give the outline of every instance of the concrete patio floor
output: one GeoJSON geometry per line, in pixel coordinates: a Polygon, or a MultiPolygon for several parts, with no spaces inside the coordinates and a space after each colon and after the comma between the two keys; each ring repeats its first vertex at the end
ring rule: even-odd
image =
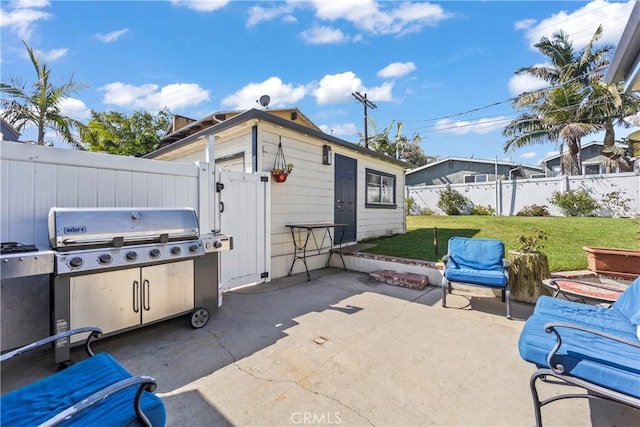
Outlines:
{"type": "MultiPolygon", "coordinates": [[[[513,303],[514,320],[506,320],[503,302],[477,288],[456,289],[447,300],[449,308],[441,308],[441,288],[430,286],[421,291],[401,288],[371,281],[366,274],[332,269],[312,271],[312,282],[299,275],[225,294],[222,306],[203,329],[190,329],[185,316],[98,341],[93,350],[109,352],[134,374],[155,376],[159,393],[166,405],[169,426],[210,426],[227,425],[250,426],[338,425],[351,426],[530,426],[535,424],[528,381],[535,367],[519,358],[517,342],[524,321],[532,311],[533,305],[513,303]]],[[[620,405],[584,399],[563,400],[543,408],[543,422],[549,426],[638,426],[640,413],[620,405]]],[[[8,362],[2,365],[2,393],[56,371],[50,349],[44,349],[8,362]]],[[[546,385],[541,388],[543,398],[568,388],[546,385]]],[[[85,357],[83,350],[78,347],[71,352],[75,360],[85,357]]]]}

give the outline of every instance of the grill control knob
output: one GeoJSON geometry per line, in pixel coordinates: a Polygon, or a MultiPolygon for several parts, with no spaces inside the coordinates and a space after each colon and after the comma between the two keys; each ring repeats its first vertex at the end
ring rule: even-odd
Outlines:
{"type": "Polygon", "coordinates": [[[181,252],[181,248],[177,246],[173,246],[170,251],[172,255],[179,255],[181,252]]]}
{"type": "Polygon", "coordinates": [[[223,247],[221,246],[223,245],[221,240],[216,240],[214,243],[214,247],[219,249],[219,248],[223,247]]]}
{"type": "Polygon", "coordinates": [[[110,254],[106,253],[99,256],[98,261],[101,264],[107,264],[111,263],[112,259],[112,257],[110,254]]]}
{"type": "Polygon", "coordinates": [[[137,259],[137,253],[134,251],[130,251],[125,254],[125,259],[128,261],[133,261],[137,259]]]}
{"type": "Polygon", "coordinates": [[[160,256],[160,251],[158,248],[154,248],[149,251],[149,256],[152,258],[156,258],[160,256]]]}
{"type": "Polygon", "coordinates": [[[83,261],[81,257],[79,257],[75,256],[77,257],[72,257],[68,262],[69,267],[73,268],[77,268],[82,266],[83,265],[83,261]]]}
{"type": "Polygon", "coordinates": [[[197,253],[199,249],[199,245],[197,244],[193,244],[189,246],[189,251],[192,253],[197,253]]]}

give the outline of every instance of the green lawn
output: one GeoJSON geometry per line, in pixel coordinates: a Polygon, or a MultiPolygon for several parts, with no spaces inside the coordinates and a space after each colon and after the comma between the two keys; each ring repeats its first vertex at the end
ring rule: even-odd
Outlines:
{"type": "Polygon", "coordinates": [[[366,241],[377,245],[365,251],[372,253],[418,259],[437,261],[447,252],[447,241],[451,236],[497,238],[503,241],[507,251],[516,249],[518,237],[523,234],[530,234],[537,229],[543,230],[548,238],[544,241],[542,251],[548,256],[551,272],[587,268],[586,255],[582,246],[640,249],[640,221],[627,218],[571,217],[527,217],[463,216],[409,216],[407,220],[407,234],[366,241]],[[438,244],[438,256],[434,249],[434,228],[437,228],[438,244]]]}

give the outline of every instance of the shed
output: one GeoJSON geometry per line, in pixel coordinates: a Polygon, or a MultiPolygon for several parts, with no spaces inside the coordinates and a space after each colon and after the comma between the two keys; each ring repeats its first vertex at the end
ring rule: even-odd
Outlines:
{"type": "MultiPolygon", "coordinates": [[[[294,250],[292,235],[286,224],[311,223],[346,223],[343,243],[357,242],[363,239],[405,232],[404,174],[407,163],[324,133],[297,109],[252,110],[237,113],[215,113],[167,133],[159,149],[144,157],[155,159],[191,163],[200,161],[215,162],[218,181],[227,186],[220,193],[220,221],[222,232],[233,235],[235,248],[222,259],[223,271],[235,270],[225,289],[254,282],[257,273],[264,280],[286,276],[292,263],[294,250]],[[285,182],[279,183],[272,179],[271,174],[280,143],[287,162],[295,166],[285,182]],[[239,187],[230,194],[229,188],[239,182],[257,181],[266,183],[257,185],[257,195],[251,191],[242,197],[239,187]],[[255,263],[263,266],[264,271],[242,272],[255,263]]],[[[327,259],[328,241],[319,233],[316,237],[323,256],[308,259],[309,270],[322,267],[327,259]]],[[[293,273],[304,271],[303,263],[296,263],[293,273]]]]}
{"type": "Polygon", "coordinates": [[[523,165],[508,161],[478,159],[455,157],[449,157],[430,163],[407,172],[406,177],[407,185],[433,185],[482,182],[495,181],[500,178],[507,179],[544,177],[542,169],[531,166],[523,165]]]}

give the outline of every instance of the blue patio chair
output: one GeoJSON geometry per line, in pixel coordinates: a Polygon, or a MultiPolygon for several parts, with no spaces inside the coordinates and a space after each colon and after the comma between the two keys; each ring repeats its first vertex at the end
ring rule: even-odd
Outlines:
{"type": "Polygon", "coordinates": [[[496,239],[452,237],[448,243],[448,254],[443,257],[445,267],[442,282],[442,306],[446,308],[446,299],[447,293],[451,293],[451,281],[471,285],[502,289],[502,301],[506,303],[507,318],[511,320],[510,301],[510,292],[508,280],[509,274],[509,264],[504,257],[505,251],[503,242],[496,239]]]}

